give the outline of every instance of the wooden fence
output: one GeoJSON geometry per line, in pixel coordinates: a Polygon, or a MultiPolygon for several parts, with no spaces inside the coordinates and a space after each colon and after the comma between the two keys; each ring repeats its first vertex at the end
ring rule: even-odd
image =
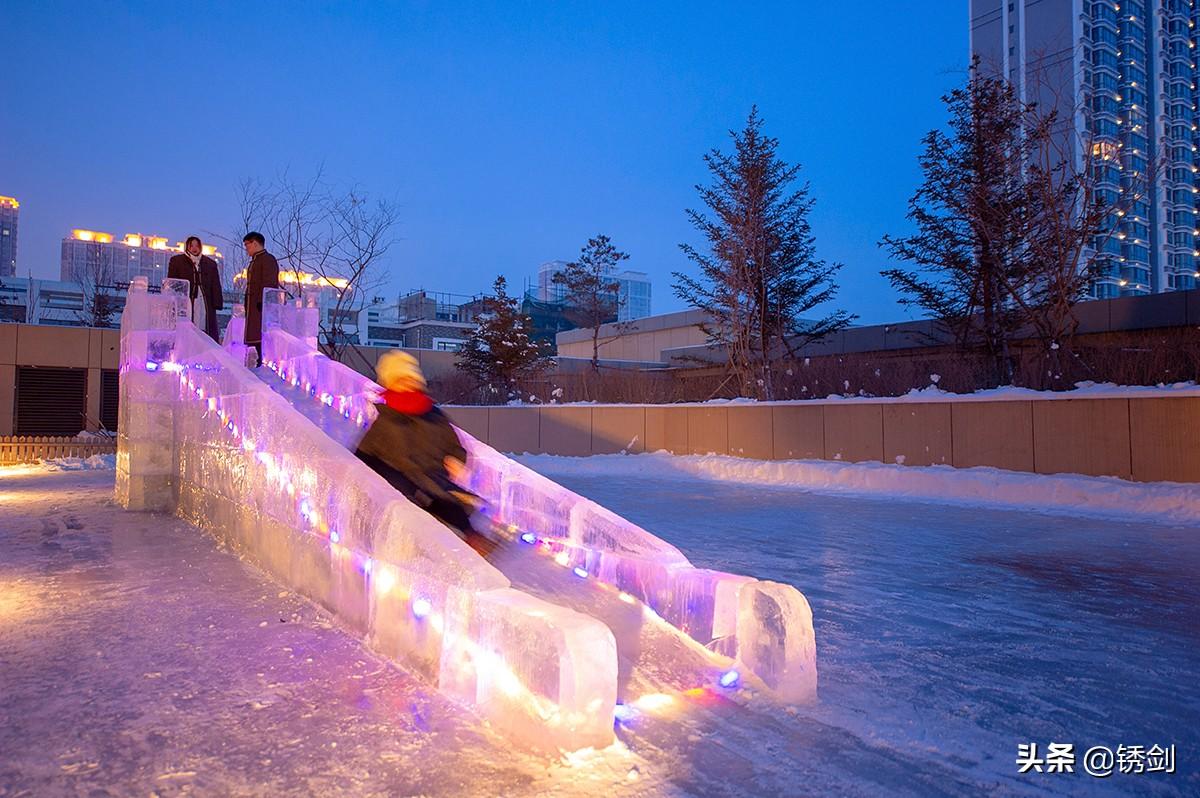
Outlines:
{"type": "Polygon", "coordinates": [[[66,457],[86,458],[99,454],[116,454],[116,441],[80,440],[68,437],[14,436],[0,436],[0,465],[7,465],[29,463],[50,459],[66,457]]]}

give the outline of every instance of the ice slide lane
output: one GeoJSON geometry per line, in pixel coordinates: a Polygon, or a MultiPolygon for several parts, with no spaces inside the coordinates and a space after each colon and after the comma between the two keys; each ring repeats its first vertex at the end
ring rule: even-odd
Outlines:
{"type": "Polygon", "coordinates": [[[265,352],[273,367],[310,393],[308,404],[287,402],[244,366],[244,347],[220,348],[184,319],[185,298],[134,286],[129,295],[121,329],[121,405],[116,497],[125,508],[171,511],[223,540],[297,591],[323,605],[376,649],[471,704],[503,731],[535,747],[576,748],[607,745],[612,738],[612,708],[620,695],[642,705],[646,690],[665,684],[700,690],[716,657],[699,646],[711,642],[788,701],[815,697],[815,654],[809,605],[795,588],[692,567],[677,549],[465,435],[472,458],[471,488],[487,499],[507,529],[537,530],[538,550],[554,554],[555,568],[539,556],[502,564],[511,578],[476,556],[462,541],[394,491],[348,452],[346,434],[368,424],[378,386],[315,350],[315,309],[272,300],[264,310],[265,352]],[[313,397],[355,423],[314,426],[296,408],[313,406],[313,397]],[[615,633],[621,635],[624,666],[619,665],[615,633]],[[633,613],[639,600],[657,611],[633,613]]]}
{"type": "MultiPolygon", "coordinates": [[[[655,708],[667,699],[660,697],[708,687],[721,688],[720,679],[734,669],[739,679],[764,689],[755,675],[736,672],[733,659],[710,650],[669,624],[633,596],[577,574],[573,568],[559,564],[545,546],[525,544],[515,534],[488,560],[519,589],[552,603],[598,619],[612,631],[617,644],[618,664],[617,700],[629,709],[618,711],[633,713],[639,704],[655,708]]],[[[259,377],[325,434],[348,447],[362,430],[329,406],[314,399],[306,392],[285,382],[265,367],[255,370],[259,377]]],[[[536,529],[519,531],[538,533],[536,529]]]]}
{"type": "MultiPolygon", "coordinates": [[[[520,542],[520,530],[489,559],[517,588],[555,605],[598,619],[614,633],[618,657],[617,736],[643,755],[669,759],[690,759],[689,789],[704,789],[737,782],[749,787],[768,770],[762,763],[784,757],[808,758],[803,745],[829,749],[826,756],[849,759],[863,744],[840,730],[814,723],[809,732],[814,736],[802,745],[795,720],[788,717],[759,678],[739,666],[732,658],[706,648],[632,596],[593,579],[582,578],[568,565],[561,565],[545,547],[520,542]],[[721,686],[721,676],[737,671],[738,682],[721,686]]],[[[362,429],[301,385],[293,386],[265,367],[254,371],[270,388],[330,438],[349,448],[362,434],[362,429]]],[[[763,787],[769,792],[781,786],[763,787]]]]}

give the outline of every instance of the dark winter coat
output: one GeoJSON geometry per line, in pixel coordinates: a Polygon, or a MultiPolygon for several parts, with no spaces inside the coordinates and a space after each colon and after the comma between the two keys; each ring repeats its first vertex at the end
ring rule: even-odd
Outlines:
{"type": "Polygon", "coordinates": [[[377,405],[379,415],[357,447],[355,454],[416,504],[428,510],[436,504],[461,504],[450,492],[458,489],[450,479],[443,461],[448,455],[466,463],[466,452],[448,419],[424,394],[397,394],[389,391],[385,396],[385,403],[377,405]],[[424,401],[406,401],[405,397],[421,397],[424,401]]]}
{"type": "Polygon", "coordinates": [[[200,256],[198,271],[187,254],[177,254],[168,261],[168,278],[188,280],[191,284],[190,298],[194,304],[199,293],[202,293],[207,316],[203,321],[197,320],[197,324],[213,339],[219,341],[220,335],[217,326],[217,311],[223,309],[223,297],[218,264],[211,258],[205,255],[200,256]]]}
{"type": "Polygon", "coordinates": [[[279,288],[279,266],[275,257],[264,250],[254,255],[247,269],[247,283],[245,301],[245,329],[244,340],[245,344],[259,348],[261,354],[263,291],[267,288],[279,288]]]}

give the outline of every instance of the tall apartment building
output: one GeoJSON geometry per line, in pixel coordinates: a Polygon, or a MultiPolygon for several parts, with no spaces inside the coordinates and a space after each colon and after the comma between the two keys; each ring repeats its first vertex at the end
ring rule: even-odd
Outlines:
{"type": "MultiPolygon", "coordinates": [[[[167,265],[172,256],[183,251],[183,241],[170,246],[166,237],[137,234],[127,234],[118,242],[111,233],[76,229],[62,240],[60,268],[60,279],[64,281],[99,281],[102,285],[120,286],[129,283],[134,276],[145,275],[151,285],[159,286],[167,274],[167,265]]],[[[224,258],[214,246],[204,245],[204,253],[215,259],[222,273],[222,285],[228,288],[232,285],[231,278],[225,274],[224,258]]]]}
{"type": "Polygon", "coordinates": [[[1025,101],[1059,109],[1068,129],[1064,131],[1065,148],[1078,164],[1093,154],[1100,196],[1115,204],[1125,192],[1139,195],[1120,216],[1114,234],[1096,242],[1097,277],[1091,286],[1094,299],[1195,288],[1200,274],[1200,163],[1198,130],[1197,45],[1200,11],[1193,0],[970,0],[970,51],[984,66],[1008,78],[1025,101]],[[1080,152],[1090,141],[1092,153],[1080,152]]]}
{"type": "Polygon", "coordinates": [[[18,221],[19,213],[19,202],[13,197],[0,196],[0,278],[15,276],[16,270],[18,221]]]}
{"type": "MultiPolygon", "coordinates": [[[[614,298],[617,304],[617,320],[622,322],[651,315],[651,281],[646,273],[628,270],[613,273],[612,279],[619,286],[614,298]]],[[[538,269],[536,294],[534,298],[542,302],[562,302],[567,294],[564,286],[553,282],[554,275],[563,271],[567,265],[566,261],[557,260],[544,263],[538,269]]]]}

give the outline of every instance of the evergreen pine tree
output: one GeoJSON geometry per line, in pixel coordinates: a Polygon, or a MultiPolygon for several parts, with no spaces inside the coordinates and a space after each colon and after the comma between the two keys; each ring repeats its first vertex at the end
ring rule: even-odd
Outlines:
{"type": "Polygon", "coordinates": [[[778,140],[764,135],[756,107],[752,109],[742,132],[729,132],[735,146],[732,155],[715,149],[703,157],[714,179],[713,185],[695,187],[713,215],[688,209],[689,219],[708,241],[707,252],[682,244],[683,253],[701,268],[699,278],[676,273],[675,293],[683,301],[706,312],[712,321],[703,326],[711,345],[725,347],[733,373],[741,380],[743,392],[765,399],[774,399],[773,364],[799,344],[813,342],[848,325],[855,317],[838,309],[817,320],[804,320],[801,315],[833,299],[838,287],[832,280],[842,266],[817,259],[808,217],[813,205],[808,184],[794,186],[801,166],[788,164],[777,156],[778,140]]]}
{"type": "Polygon", "coordinates": [[[489,402],[507,400],[518,396],[518,384],[521,379],[536,376],[544,371],[551,363],[546,345],[532,339],[533,327],[531,319],[519,310],[517,299],[508,295],[506,279],[498,275],[493,286],[493,296],[483,299],[484,312],[478,316],[478,324],[460,350],[457,365],[459,369],[475,377],[480,383],[489,402]]]}

